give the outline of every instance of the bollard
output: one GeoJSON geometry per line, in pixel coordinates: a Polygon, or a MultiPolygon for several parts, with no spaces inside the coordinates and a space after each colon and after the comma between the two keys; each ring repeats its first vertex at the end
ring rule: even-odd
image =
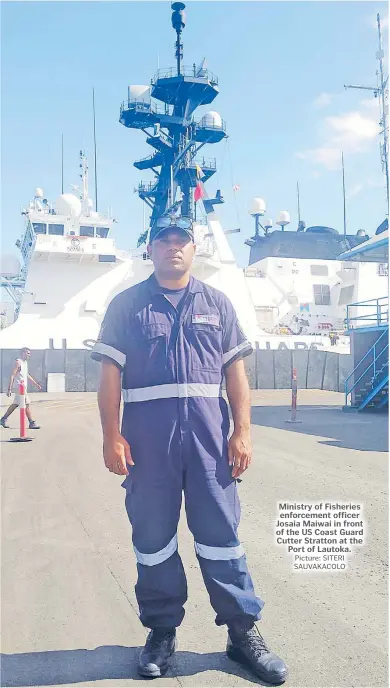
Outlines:
{"type": "Polygon", "coordinates": [[[284,421],[287,423],[300,423],[303,421],[297,420],[296,416],[297,410],[297,393],[298,389],[297,384],[297,373],[296,368],[293,368],[292,374],[291,387],[292,392],[291,413],[291,419],[284,421]]]}
{"type": "Polygon", "coordinates": [[[19,405],[20,419],[20,433],[19,437],[10,438],[10,442],[27,442],[32,441],[33,438],[26,435],[26,415],[25,392],[25,387],[24,383],[19,383],[19,391],[20,401],[19,405]]]}

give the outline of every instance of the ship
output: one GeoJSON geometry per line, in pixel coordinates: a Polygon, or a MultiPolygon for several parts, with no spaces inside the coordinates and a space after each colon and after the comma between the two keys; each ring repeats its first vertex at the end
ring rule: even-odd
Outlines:
{"type": "MultiPolygon", "coordinates": [[[[153,154],[134,162],[136,169],[153,174],[153,179],[140,182],[135,191],[150,212],[149,226],[164,213],[185,215],[193,219],[196,248],[193,275],[224,292],[232,301],[247,337],[257,348],[291,348],[328,347],[333,343],[328,334],[338,332],[339,345],[348,352],[348,338],[341,338],[345,325],[346,307],[362,289],[362,281],[369,296],[386,292],[387,267],[383,262],[371,263],[364,276],[355,266],[339,257],[370,238],[365,232],[339,234],[336,229],[319,226],[306,228],[301,220],[296,231],[286,230],[290,220],[288,211],[281,211],[275,231],[270,220],[263,220],[266,210],[264,199],[254,198],[250,212],[255,222],[255,234],[246,241],[250,249],[249,264],[244,270],[238,266],[228,240],[229,230],[224,231],[216,210],[224,201],[221,189],[210,196],[207,189],[217,169],[216,159],[199,155],[204,146],[218,144],[227,137],[226,123],[216,110],[211,109],[200,117],[195,116],[199,107],[211,105],[219,93],[218,77],[209,70],[204,59],[198,64],[184,65],[182,35],[186,21],[184,2],[173,2],[171,22],[176,35],[174,68],[159,69],[147,85],[128,85],[126,98],[120,106],[119,121],[122,126],[144,134],[153,154]]],[[[25,345],[37,350],[83,350],[94,345],[107,304],[117,293],[147,278],[154,269],[143,245],[147,243],[147,230],[141,237],[139,247],[131,251],[116,248],[113,218],[98,212],[89,196],[88,163],[85,152],[80,150],[80,184],[69,193],[62,193],[54,203],[47,201],[41,188],[37,188],[33,198],[23,211],[25,230],[17,245],[22,255],[22,267],[10,259],[2,266],[2,286],[13,298],[15,305],[14,322],[0,331],[0,348],[13,350],[25,345]]]]}

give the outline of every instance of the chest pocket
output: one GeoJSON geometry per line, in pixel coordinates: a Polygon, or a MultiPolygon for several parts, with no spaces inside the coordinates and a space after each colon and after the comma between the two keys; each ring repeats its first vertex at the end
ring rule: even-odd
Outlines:
{"type": "Polygon", "coordinates": [[[216,371],[221,371],[222,367],[222,331],[220,327],[215,325],[203,323],[190,323],[187,330],[190,343],[191,359],[191,366],[193,370],[216,371]]]}
{"type": "Polygon", "coordinates": [[[165,383],[167,372],[167,364],[168,326],[160,323],[154,323],[152,324],[143,324],[138,326],[132,342],[133,355],[127,363],[130,369],[131,387],[140,387],[151,386],[165,383]]]}

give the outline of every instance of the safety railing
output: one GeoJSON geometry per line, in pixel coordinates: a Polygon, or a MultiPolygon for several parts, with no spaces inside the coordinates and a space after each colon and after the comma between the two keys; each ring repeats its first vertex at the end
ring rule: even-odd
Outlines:
{"type": "Polygon", "coordinates": [[[194,121],[196,129],[205,129],[209,130],[222,131],[226,133],[226,123],[223,119],[219,121],[212,120],[210,116],[208,117],[203,116],[203,117],[199,119],[194,121]]]}
{"type": "Polygon", "coordinates": [[[352,397],[352,392],[363,387],[365,382],[370,383],[371,389],[382,380],[379,380],[381,376],[385,377],[388,366],[388,341],[385,345],[384,341],[388,336],[388,328],[380,336],[373,345],[360,360],[352,372],[345,380],[345,405],[347,406],[352,397]]]}
{"type": "Polygon", "coordinates": [[[346,326],[348,330],[360,327],[387,325],[389,321],[388,302],[388,296],[386,296],[350,304],[347,305],[346,326]]]}
{"type": "Polygon", "coordinates": [[[208,159],[203,158],[199,158],[192,161],[192,165],[197,165],[202,168],[207,169],[211,169],[216,170],[216,158],[208,159]]]}
{"type": "Polygon", "coordinates": [[[137,112],[148,113],[159,115],[168,115],[172,114],[173,108],[168,105],[162,106],[156,104],[155,102],[147,100],[139,100],[135,98],[131,98],[122,102],[120,108],[120,113],[122,114],[124,110],[133,110],[137,112]]]}
{"type": "MultiPolygon", "coordinates": [[[[195,65],[189,66],[181,66],[180,71],[180,76],[184,76],[198,78],[203,78],[208,80],[212,84],[218,85],[218,79],[216,75],[207,68],[200,68],[195,65]]],[[[178,76],[176,67],[171,67],[169,68],[163,68],[158,70],[152,79],[152,85],[157,81],[161,79],[166,79],[173,78],[178,76]]]]}

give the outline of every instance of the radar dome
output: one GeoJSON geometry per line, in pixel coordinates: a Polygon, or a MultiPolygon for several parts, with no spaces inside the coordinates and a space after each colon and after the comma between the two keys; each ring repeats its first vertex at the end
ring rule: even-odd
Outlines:
{"type": "Polygon", "coordinates": [[[215,111],[208,111],[202,118],[201,123],[206,127],[218,128],[222,128],[222,119],[219,113],[215,111]]]}
{"type": "Polygon", "coordinates": [[[80,216],[81,212],[81,203],[79,199],[75,195],[71,194],[63,194],[56,200],[56,209],[58,214],[68,217],[76,218],[80,216]]]}
{"type": "Polygon", "coordinates": [[[150,103],[150,86],[144,85],[132,85],[128,87],[128,101],[135,101],[139,102],[150,103]]]}
{"type": "Polygon", "coordinates": [[[257,198],[253,198],[250,210],[249,209],[249,214],[254,215],[264,215],[266,211],[266,204],[264,200],[264,199],[256,197],[257,198]]]}
{"type": "Polygon", "coordinates": [[[277,222],[277,224],[283,227],[291,222],[290,217],[290,215],[288,211],[280,211],[277,222]]]}
{"type": "Polygon", "coordinates": [[[0,257],[0,273],[2,277],[8,278],[17,277],[20,273],[21,266],[19,261],[17,257],[11,254],[6,254],[0,257]]]}
{"type": "Polygon", "coordinates": [[[43,198],[44,194],[42,189],[38,187],[38,188],[35,189],[35,197],[38,198],[43,198]]]}

